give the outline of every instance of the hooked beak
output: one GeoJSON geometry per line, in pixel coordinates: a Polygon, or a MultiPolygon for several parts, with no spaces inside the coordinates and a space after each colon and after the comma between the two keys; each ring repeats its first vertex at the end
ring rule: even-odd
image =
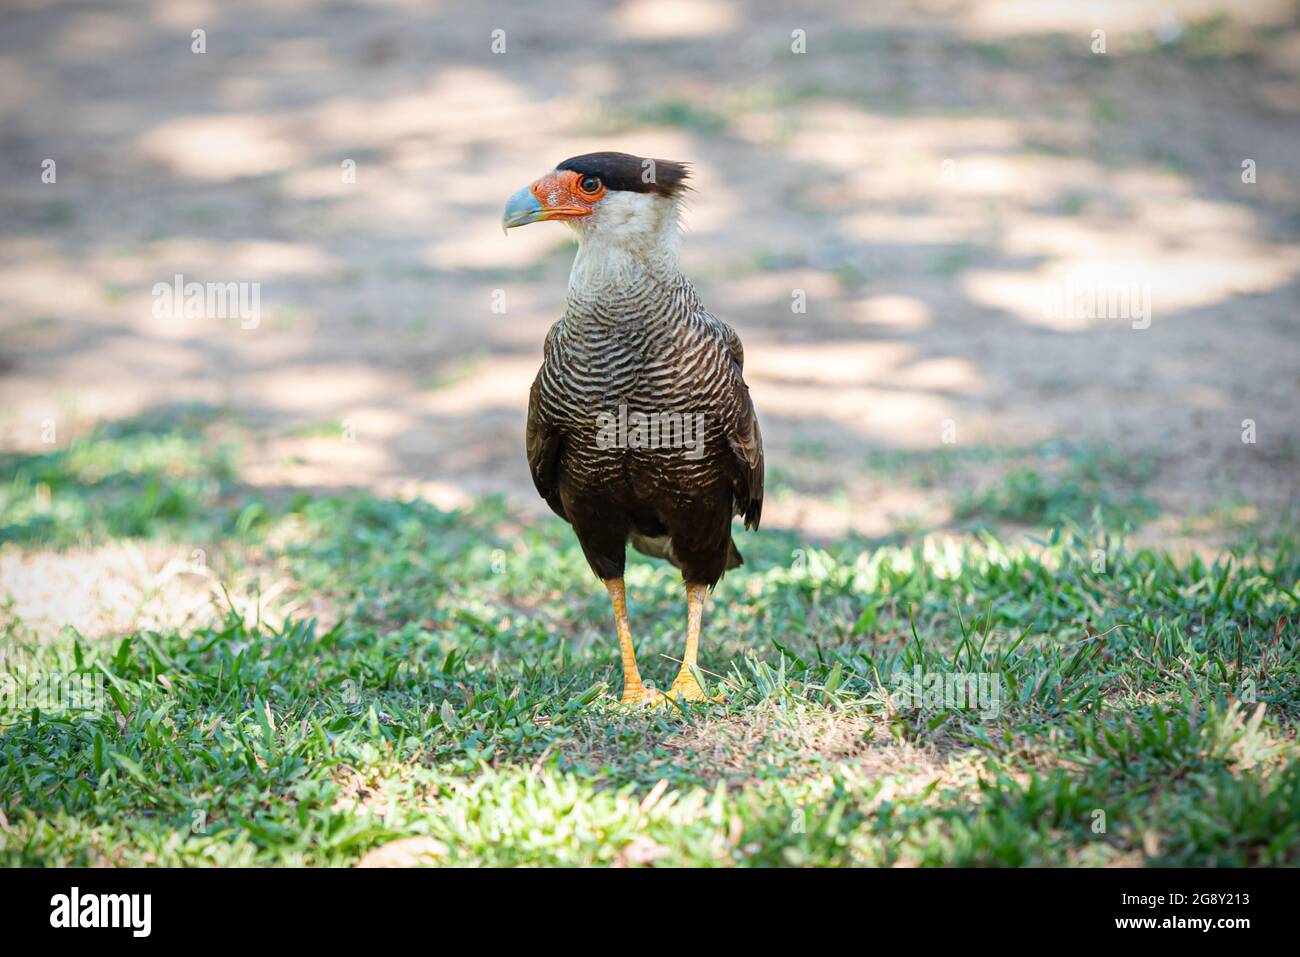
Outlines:
{"type": "Polygon", "coordinates": [[[531,186],[522,188],[513,194],[507,202],[502,219],[503,231],[516,227],[539,221],[545,218],[548,212],[541,204],[532,191],[531,186]]]}
{"type": "Polygon", "coordinates": [[[581,174],[571,171],[553,170],[528,186],[515,192],[507,202],[502,219],[503,230],[540,221],[558,220],[571,221],[589,216],[593,213],[594,205],[604,194],[603,188],[597,193],[581,193],[579,189],[581,174]]]}

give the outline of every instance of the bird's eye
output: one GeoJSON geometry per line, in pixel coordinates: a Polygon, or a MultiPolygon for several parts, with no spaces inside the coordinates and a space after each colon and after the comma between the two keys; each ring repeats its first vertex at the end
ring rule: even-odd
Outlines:
{"type": "Polygon", "coordinates": [[[580,188],[584,193],[593,194],[599,192],[601,186],[601,182],[596,176],[584,176],[580,182],[580,188]]]}

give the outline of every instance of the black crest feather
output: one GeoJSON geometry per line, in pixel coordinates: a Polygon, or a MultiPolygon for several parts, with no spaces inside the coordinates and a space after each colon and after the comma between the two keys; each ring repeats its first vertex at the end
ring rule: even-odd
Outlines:
{"type": "Polygon", "coordinates": [[[690,172],[687,164],[669,160],[644,158],[620,152],[605,151],[568,158],[557,166],[557,170],[568,170],[599,177],[608,189],[657,194],[672,198],[689,188],[685,182],[690,172]]]}

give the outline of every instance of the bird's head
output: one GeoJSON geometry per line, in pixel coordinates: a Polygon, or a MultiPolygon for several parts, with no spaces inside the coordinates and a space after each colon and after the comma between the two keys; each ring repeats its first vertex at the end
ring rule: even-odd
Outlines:
{"type": "Polygon", "coordinates": [[[599,152],[568,158],[528,186],[517,191],[508,201],[501,221],[505,229],[548,220],[564,221],[576,230],[582,243],[596,240],[633,248],[670,243],[676,227],[678,201],[687,188],[685,181],[689,173],[686,164],[660,159],[651,159],[618,152],[599,152]]]}

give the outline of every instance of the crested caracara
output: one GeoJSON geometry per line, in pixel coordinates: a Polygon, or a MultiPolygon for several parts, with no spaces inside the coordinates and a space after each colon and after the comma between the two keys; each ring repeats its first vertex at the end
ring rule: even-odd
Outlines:
{"type": "Polygon", "coordinates": [[[705,696],[695,673],[705,595],[727,571],[743,561],[731,537],[732,516],[740,516],[748,529],[759,526],[763,495],[764,457],[757,416],[742,374],[743,350],[735,330],[708,312],[677,264],[678,214],[688,169],[681,163],[603,151],[570,158],[509,198],[503,218],[505,229],[545,220],[561,220],[575,230],[579,246],[568,283],[565,313],[546,335],[543,364],[531,388],[526,433],[527,460],[538,492],[573,527],[592,571],[605,583],[612,602],[622,660],[624,704],[654,704],[665,697],[643,684],[634,654],[623,581],[626,546],[670,562],[683,572],[688,608],[685,653],[668,696],[697,701],[705,696]]]}

